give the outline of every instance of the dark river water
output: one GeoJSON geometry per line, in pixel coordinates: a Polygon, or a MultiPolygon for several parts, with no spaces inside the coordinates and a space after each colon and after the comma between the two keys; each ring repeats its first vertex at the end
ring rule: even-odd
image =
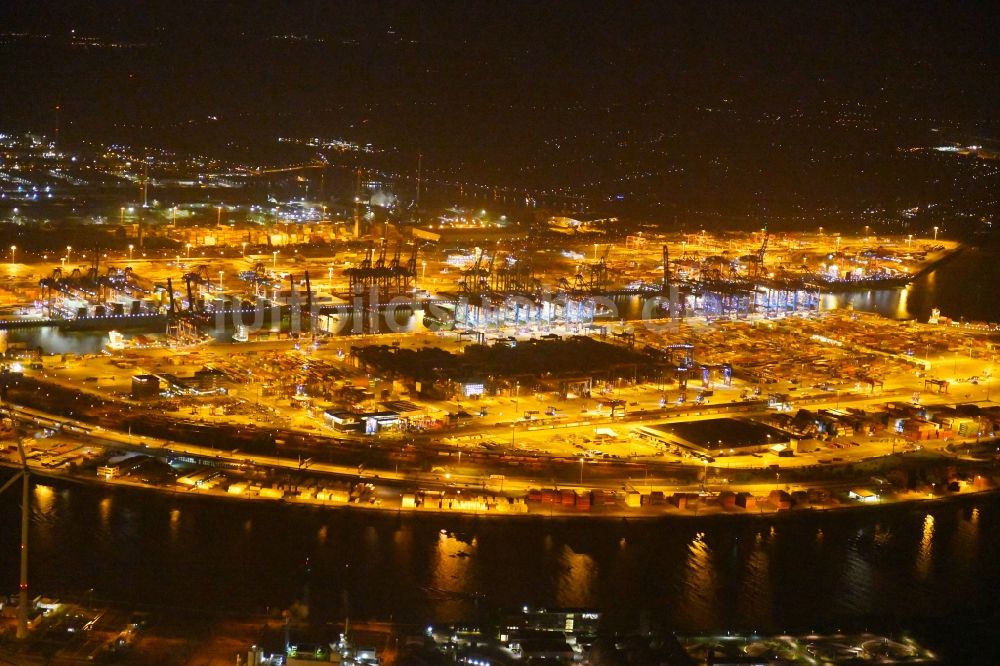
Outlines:
{"type": "MultiPolygon", "coordinates": [[[[723,517],[650,521],[598,520],[505,520],[367,513],[357,510],[318,510],[39,482],[34,489],[31,545],[32,589],[49,594],[82,594],[92,589],[94,597],[132,603],[258,613],[301,599],[307,584],[314,616],[334,619],[349,614],[417,623],[475,617],[480,610],[531,606],[599,608],[611,626],[632,627],[644,610],[680,632],[713,628],[776,631],[852,629],[914,630],[957,651],[951,640],[959,635],[977,643],[989,634],[1000,610],[1000,497],[917,507],[893,507],[769,518],[723,517]]],[[[14,591],[17,577],[18,492],[0,498],[0,589],[14,591]]]]}
{"type": "Polygon", "coordinates": [[[956,320],[1000,322],[1000,301],[997,297],[997,287],[1000,283],[1000,251],[996,247],[984,248],[965,248],[961,253],[921,276],[905,289],[875,290],[826,295],[822,298],[822,308],[827,309],[852,305],[858,310],[874,312],[893,318],[927,320],[933,308],[939,308],[942,314],[956,320]]]}

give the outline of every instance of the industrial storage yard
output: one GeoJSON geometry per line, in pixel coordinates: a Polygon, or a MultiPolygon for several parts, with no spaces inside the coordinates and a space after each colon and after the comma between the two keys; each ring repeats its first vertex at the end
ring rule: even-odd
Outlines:
{"type": "MultiPolygon", "coordinates": [[[[470,341],[461,330],[347,338],[215,342],[185,351],[153,346],[112,350],[100,355],[35,356],[8,370],[9,399],[25,408],[10,408],[8,416],[48,430],[52,436],[25,442],[29,462],[47,474],[206,495],[336,506],[495,513],[610,512],[734,511],[757,510],[839,506],[989,489],[994,483],[954,447],[991,439],[1000,415],[990,403],[992,340],[980,331],[946,323],[900,322],[860,313],[834,311],[741,321],[699,319],[611,322],[592,337],[519,331],[489,346],[470,341]],[[938,470],[938,480],[920,486],[909,469],[924,465],[938,470]],[[565,366],[562,357],[587,359],[565,366]]],[[[6,459],[16,465],[18,447],[8,444],[6,459]]]]}

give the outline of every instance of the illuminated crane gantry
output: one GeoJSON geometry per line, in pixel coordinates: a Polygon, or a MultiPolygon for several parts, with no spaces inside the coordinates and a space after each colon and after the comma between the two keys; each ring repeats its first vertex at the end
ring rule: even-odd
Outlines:
{"type": "Polygon", "coordinates": [[[391,259],[387,261],[387,242],[383,238],[376,258],[374,244],[370,243],[363,259],[358,266],[349,268],[344,271],[349,280],[349,290],[351,294],[366,294],[373,288],[378,289],[380,298],[411,294],[413,283],[416,277],[417,255],[417,247],[415,243],[411,245],[411,251],[406,263],[402,259],[402,245],[398,243],[391,259]]]}

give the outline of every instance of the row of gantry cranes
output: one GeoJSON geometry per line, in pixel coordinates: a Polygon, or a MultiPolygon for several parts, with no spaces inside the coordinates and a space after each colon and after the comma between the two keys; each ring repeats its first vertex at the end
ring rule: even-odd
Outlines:
{"type": "Polygon", "coordinates": [[[376,256],[374,243],[369,244],[365,254],[359,265],[346,268],[344,273],[348,278],[349,294],[363,294],[378,288],[380,295],[390,296],[411,295],[417,274],[417,246],[415,242],[410,245],[410,252],[404,261],[401,243],[398,243],[391,258],[387,255],[387,241],[383,239],[376,256]]]}
{"type": "MultiPolygon", "coordinates": [[[[244,310],[258,307],[261,301],[285,306],[298,301],[309,314],[313,311],[313,292],[308,271],[304,271],[304,281],[293,275],[288,276],[288,288],[283,287],[284,280],[258,262],[253,269],[240,272],[238,277],[246,285],[242,294],[225,294],[215,281],[207,264],[195,266],[182,276],[186,292],[175,291],[172,278],[167,278],[166,284],[153,284],[135,273],[131,267],[109,266],[102,270],[97,252],[89,268],[75,267],[70,272],[59,266],[39,281],[39,303],[50,319],[100,318],[107,316],[133,316],[163,314],[174,317],[208,314],[218,310],[244,310]]],[[[398,245],[393,255],[388,257],[384,241],[377,255],[372,244],[359,265],[345,269],[351,294],[368,294],[371,288],[378,288],[380,296],[412,295],[416,277],[417,250],[414,244],[407,257],[403,256],[402,245],[398,245]]]]}
{"type": "Polygon", "coordinates": [[[529,257],[499,250],[478,252],[458,283],[461,297],[456,310],[456,323],[474,328],[530,323],[550,324],[563,322],[589,324],[602,313],[597,298],[639,294],[660,299],[659,316],[683,317],[695,313],[711,316],[745,316],[761,313],[769,314],[814,308],[818,302],[818,288],[802,276],[770,275],[764,267],[769,235],[765,225],[759,247],[753,253],[734,260],[723,257],[708,257],[698,261],[675,262],[671,260],[668,244],[662,244],[660,280],[620,284],[620,271],[608,263],[611,244],[605,245],[603,253],[593,261],[577,265],[572,275],[559,277],[548,286],[537,276],[529,257]]]}
{"type": "MultiPolygon", "coordinates": [[[[183,275],[182,279],[186,286],[186,300],[179,292],[175,292],[172,279],[168,278],[165,284],[155,284],[135,272],[131,266],[110,265],[102,269],[96,255],[88,268],[76,267],[68,271],[58,266],[39,281],[39,305],[49,319],[79,320],[84,318],[94,320],[161,315],[176,318],[204,315],[215,306],[236,309],[250,306],[253,302],[238,298],[224,299],[221,288],[211,280],[208,265],[198,265],[183,275]],[[217,300],[216,305],[210,307],[206,304],[211,300],[217,300]]],[[[254,275],[263,275],[259,269],[254,275]]]]}
{"type": "Polygon", "coordinates": [[[761,242],[756,252],[733,259],[723,256],[711,256],[697,262],[696,276],[688,275],[681,279],[672,279],[667,246],[663,247],[664,288],[669,289],[673,285],[681,293],[680,303],[692,305],[693,310],[707,316],[730,316],[743,317],[757,315],[769,316],[774,314],[817,309],[821,287],[806,275],[787,273],[780,266],[776,273],[767,270],[765,260],[769,238],[769,232],[766,223],[761,232],[761,242]]]}
{"type": "Polygon", "coordinates": [[[172,280],[168,278],[166,286],[153,284],[135,272],[131,266],[107,266],[102,272],[99,260],[96,256],[87,269],[76,267],[69,271],[57,267],[39,281],[39,298],[43,309],[50,318],[97,318],[115,316],[134,316],[162,314],[165,305],[170,315],[185,311],[204,311],[205,291],[210,291],[212,286],[207,265],[198,266],[183,276],[187,286],[187,308],[178,307],[175,301],[172,280]]]}
{"type": "Polygon", "coordinates": [[[144,310],[144,302],[154,294],[153,288],[135,274],[131,267],[107,266],[102,273],[99,256],[95,256],[90,266],[85,269],[77,267],[65,272],[62,267],[57,267],[39,281],[39,297],[43,308],[49,318],[67,318],[140,315],[144,310]]]}
{"type": "MultiPolygon", "coordinates": [[[[640,286],[615,285],[611,277],[614,272],[607,261],[613,244],[606,244],[603,253],[593,262],[578,264],[574,275],[558,277],[554,290],[560,293],[578,296],[644,292],[668,292],[671,285],[682,285],[687,292],[699,294],[710,291],[737,293],[743,292],[750,293],[766,284],[762,271],[767,244],[766,233],[760,247],[753,255],[740,258],[750,266],[747,274],[741,274],[730,261],[707,262],[696,278],[674,278],[668,244],[662,245],[662,277],[658,284],[646,283],[640,286]]],[[[547,288],[537,276],[529,258],[497,249],[493,252],[481,251],[477,253],[472,264],[463,271],[462,278],[457,284],[464,295],[541,295],[547,288]]]]}
{"type": "MultiPolygon", "coordinates": [[[[573,274],[543,281],[537,273],[529,252],[479,250],[456,284],[457,292],[437,294],[439,300],[454,302],[456,324],[473,326],[565,321],[588,323],[600,314],[596,298],[640,293],[670,301],[669,316],[682,317],[699,312],[708,316],[743,315],[812,308],[818,299],[818,288],[803,277],[767,274],[764,263],[769,236],[765,225],[758,250],[735,261],[718,256],[695,261],[672,262],[667,244],[662,244],[662,273],[658,282],[624,285],[614,283],[621,274],[608,263],[611,244],[593,261],[577,265],[573,274]]],[[[307,270],[303,284],[290,275],[288,290],[282,289],[282,281],[261,263],[239,275],[246,284],[245,294],[227,298],[214,285],[208,266],[199,265],[182,276],[186,287],[186,304],[178,305],[171,279],[164,285],[154,285],[138,276],[130,267],[108,266],[102,273],[97,252],[89,269],[76,268],[67,272],[58,267],[39,282],[41,300],[50,317],[64,317],[165,313],[174,318],[182,314],[201,314],[220,308],[245,309],[257,306],[262,299],[285,304],[290,300],[303,301],[308,313],[313,313],[313,294],[307,270]]],[[[384,239],[380,244],[370,243],[360,263],[344,269],[349,295],[367,297],[376,290],[381,301],[398,296],[416,297],[418,243],[398,243],[391,255],[384,239]]]]}

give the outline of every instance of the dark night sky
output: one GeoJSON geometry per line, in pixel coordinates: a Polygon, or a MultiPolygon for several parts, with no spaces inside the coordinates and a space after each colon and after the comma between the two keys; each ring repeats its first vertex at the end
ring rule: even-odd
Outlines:
{"type": "MultiPolygon", "coordinates": [[[[899,147],[943,139],[996,145],[999,52],[990,4],[939,2],[669,2],[635,3],[543,2],[279,2],[272,0],[201,2],[101,2],[74,0],[8,0],[0,9],[1,130],[53,131],[58,103],[62,145],[88,140],[167,148],[256,161],[280,160],[275,136],[325,136],[372,144],[389,151],[377,166],[390,172],[412,170],[420,151],[429,174],[445,180],[536,188],[566,188],[646,204],[743,215],[762,190],[770,192],[771,207],[798,219],[804,210],[862,206],[906,207],[911,197],[949,197],[932,189],[955,178],[929,167],[910,168],[897,159],[899,147]]],[[[963,191],[966,198],[991,199],[992,195],[963,191]]]]}
{"type": "Polygon", "coordinates": [[[428,177],[485,191],[497,186],[626,202],[633,209],[743,218],[766,191],[770,214],[801,223],[837,210],[906,208],[922,201],[994,201],[993,179],[981,179],[969,162],[906,159],[900,148],[945,141],[998,145],[1000,54],[991,3],[955,2],[357,2],[251,0],[181,1],[8,0],[0,5],[0,131],[53,131],[58,113],[63,147],[93,141],[267,163],[310,158],[309,154],[288,155],[276,136],[340,138],[385,150],[367,166],[391,175],[412,171],[419,151],[428,177]]]}
{"type": "Polygon", "coordinates": [[[52,35],[45,41],[8,38],[2,48],[8,103],[0,119],[25,121],[58,98],[86,124],[120,118],[122,100],[135,90],[147,119],[159,123],[199,113],[227,113],[263,104],[315,105],[416,100],[489,106],[508,101],[530,104],[573,102],[634,104],[679,96],[701,102],[727,97],[748,105],[778,109],[831,97],[915,108],[928,115],[987,121],[997,100],[995,24],[986,3],[604,3],[375,3],[242,1],[238,2],[101,2],[69,0],[17,0],[5,2],[0,17],[4,31],[52,35]],[[143,48],[117,51],[73,49],[66,45],[73,28],[77,37],[95,36],[151,45],[143,48]],[[292,44],[265,39],[283,33],[324,38],[324,42],[292,44]]]}

